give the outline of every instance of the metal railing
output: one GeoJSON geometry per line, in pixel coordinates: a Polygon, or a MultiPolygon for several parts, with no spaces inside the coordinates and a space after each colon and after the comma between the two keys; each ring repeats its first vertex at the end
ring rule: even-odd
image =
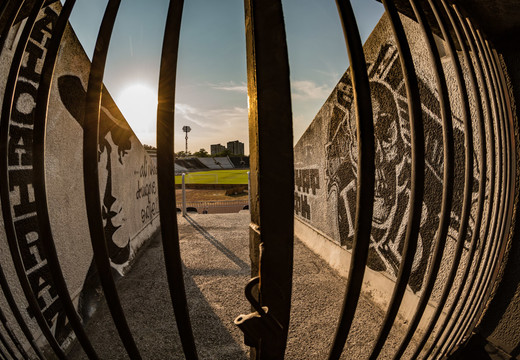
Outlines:
{"type": "MultiPolygon", "coordinates": [[[[454,136],[447,81],[434,36],[441,37],[447,45],[447,54],[453,67],[463,113],[465,156],[464,196],[456,246],[437,306],[411,357],[440,358],[465,342],[481,316],[491,293],[502,258],[512,216],[515,172],[515,141],[506,82],[498,54],[482,32],[456,6],[447,4],[445,0],[410,0],[409,6],[421,28],[435,75],[441,111],[444,162],[442,205],[432,258],[420,300],[405,337],[394,353],[395,360],[401,357],[415,334],[436,283],[447,238],[453,199],[454,165],[454,136]],[[477,160],[480,169],[477,208],[465,263],[461,262],[470,215],[473,184],[474,152],[473,121],[480,140],[477,160]],[[453,287],[457,272],[462,272],[461,286],[453,287]],[[447,299],[450,292],[456,292],[455,301],[448,306],[447,299]],[[476,111],[471,111],[469,93],[475,100],[476,111]]],[[[252,356],[261,359],[283,358],[288,334],[292,284],[294,193],[292,120],[287,52],[281,0],[245,0],[251,156],[251,215],[252,281],[246,288],[246,295],[256,311],[253,322],[243,318],[238,321],[252,348],[252,356]],[[258,298],[252,295],[257,286],[258,298]]],[[[343,305],[328,359],[337,359],[349,349],[344,349],[356,311],[368,258],[374,201],[375,169],[375,145],[371,94],[363,48],[349,0],[336,0],[345,35],[355,101],[358,159],[357,203],[352,258],[343,305]]],[[[176,70],[183,0],[171,0],[165,29],[160,71],[157,125],[157,162],[160,215],[165,264],[173,307],[186,359],[198,358],[189,317],[180,254],[175,193],[173,147],[176,70]]],[[[28,277],[28,268],[22,259],[16,223],[20,218],[10,199],[10,190],[13,186],[8,153],[13,102],[24,54],[38,15],[46,5],[44,0],[28,1],[10,0],[0,4],[0,51],[5,51],[6,39],[22,8],[31,8],[10,65],[3,98],[0,123],[0,194],[5,232],[16,274],[30,310],[47,342],[59,359],[67,358],[51,329],[28,277]]],[[[391,23],[406,88],[412,153],[410,207],[402,258],[389,307],[368,358],[377,359],[397,316],[410,276],[419,237],[425,178],[425,145],[419,85],[406,33],[393,0],[382,0],[391,23]]],[[[93,349],[72,301],[63,276],[52,235],[45,180],[45,146],[49,96],[56,60],[64,30],[75,1],[66,0],[53,31],[39,80],[34,115],[32,159],[24,168],[33,179],[38,229],[54,286],[71,327],[89,359],[103,358],[93,349]]],[[[109,0],[101,25],[90,71],[85,109],[83,155],[85,193],[99,194],[98,161],[100,105],[105,63],[113,27],[121,0],[109,0]]],[[[94,256],[106,300],[123,344],[131,360],[142,358],[125,318],[111,272],[99,197],[91,196],[86,199],[88,220],[94,256]]],[[[9,309],[1,309],[0,358],[32,358],[22,343],[29,344],[37,358],[45,358],[16,302],[3,270],[0,265],[0,285],[9,309]],[[25,340],[18,339],[3,314],[10,310],[25,340]],[[5,335],[15,346],[11,347],[5,335]]]]}

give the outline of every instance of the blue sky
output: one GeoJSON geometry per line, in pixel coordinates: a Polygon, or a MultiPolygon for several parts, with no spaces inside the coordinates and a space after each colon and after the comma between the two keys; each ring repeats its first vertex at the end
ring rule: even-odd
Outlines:
{"type": "MultiPolygon", "coordinates": [[[[193,152],[203,148],[209,151],[210,144],[220,143],[225,145],[227,141],[241,140],[248,149],[246,74],[246,63],[243,0],[185,0],[179,52],[176,101],[176,126],[175,151],[184,150],[184,135],[181,130],[185,124],[193,128],[189,135],[189,150],[193,152]]],[[[127,118],[142,143],[155,145],[154,95],[157,90],[159,65],[164,27],[168,5],[167,0],[123,0],[121,5],[110,46],[105,75],[105,84],[127,118]]],[[[291,75],[291,85],[293,104],[294,137],[295,143],[308,126],[348,66],[346,50],[337,9],[334,0],[282,0],[285,18],[291,75]]],[[[71,16],[71,23],[87,54],[91,58],[96,37],[107,0],[79,0],[71,16]]],[[[382,4],[372,0],[351,0],[364,42],[384,11],[382,4]]]]}

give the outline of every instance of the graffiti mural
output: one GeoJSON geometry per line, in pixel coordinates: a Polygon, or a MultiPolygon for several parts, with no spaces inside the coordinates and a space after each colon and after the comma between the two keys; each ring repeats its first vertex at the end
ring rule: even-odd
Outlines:
{"type": "MultiPolygon", "coordinates": [[[[409,209],[411,182],[411,148],[407,99],[396,47],[390,44],[383,44],[375,61],[368,65],[369,78],[372,96],[375,139],[375,192],[373,220],[368,265],[373,270],[386,272],[395,277],[398,272],[402,255],[409,209]]],[[[325,146],[326,160],[326,179],[328,199],[332,207],[332,213],[337,214],[336,225],[340,245],[348,249],[352,248],[356,199],[357,163],[356,123],[351,80],[347,70],[332,96],[333,108],[328,127],[327,142],[325,146]]],[[[424,121],[426,149],[426,166],[425,175],[426,185],[419,241],[409,285],[414,292],[418,292],[422,286],[439,221],[440,199],[442,192],[443,154],[442,131],[438,98],[424,80],[419,79],[424,121]]],[[[457,233],[463,193],[463,182],[460,171],[456,174],[450,233],[452,237],[457,233]]],[[[460,125],[461,121],[453,116],[455,144],[464,144],[464,137],[460,125]]],[[[456,151],[456,170],[464,167],[464,151],[456,151]]],[[[474,192],[478,187],[478,179],[475,178],[474,192]]]]}

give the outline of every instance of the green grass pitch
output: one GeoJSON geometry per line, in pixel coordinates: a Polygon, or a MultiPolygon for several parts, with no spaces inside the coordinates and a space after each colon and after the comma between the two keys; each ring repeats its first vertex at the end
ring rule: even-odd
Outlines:
{"type": "MultiPolygon", "coordinates": [[[[241,169],[239,170],[215,170],[198,172],[186,173],[186,178],[185,180],[187,184],[248,184],[248,174],[247,176],[248,169],[241,169]]],[[[182,184],[182,177],[182,175],[175,176],[175,184],[182,184]]]]}

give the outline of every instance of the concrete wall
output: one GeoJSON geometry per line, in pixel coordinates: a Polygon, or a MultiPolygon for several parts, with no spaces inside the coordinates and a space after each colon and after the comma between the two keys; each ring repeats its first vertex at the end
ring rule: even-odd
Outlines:
{"type": "MultiPolygon", "coordinates": [[[[295,147],[295,192],[296,234],[336,267],[341,273],[347,273],[354,232],[353,226],[356,204],[357,152],[354,102],[349,69],[339,81],[329,97],[295,147]]],[[[401,260],[409,211],[411,184],[411,148],[407,99],[399,59],[387,16],[384,15],[364,46],[372,94],[376,141],[376,183],[372,235],[364,290],[372,295],[383,306],[387,306],[393,285],[387,283],[395,281],[401,260]]],[[[403,21],[419,79],[426,147],[425,191],[419,240],[408,288],[407,298],[401,307],[401,315],[406,318],[413,314],[413,305],[421,294],[431,261],[439,220],[443,187],[443,156],[442,123],[436,84],[425,43],[419,25],[403,16],[403,21]]],[[[451,265],[460,223],[464,185],[464,135],[461,103],[453,66],[443,47],[443,40],[437,38],[448,85],[451,105],[455,146],[455,184],[450,227],[440,271],[431,301],[433,307],[440,295],[451,265]]],[[[466,244],[461,263],[465,263],[467,250],[474,228],[480,169],[478,160],[480,139],[477,132],[476,115],[473,120],[475,156],[471,218],[468,232],[465,236],[466,244]]],[[[469,92],[472,116],[476,111],[475,100],[469,92]]],[[[486,136],[493,136],[494,129],[486,128],[486,136]]],[[[496,196],[487,190],[487,197],[496,196]]],[[[486,206],[484,216],[490,211],[486,206]]]]}
{"type": "MultiPolygon", "coordinates": [[[[72,29],[68,25],[63,39],[55,72],[48,113],[46,160],[47,197],[54,239],[63,271],[69,290],[83,317],[90,316],[95,305],[98,284],[86,215],[82,158],[84,104],[90,66],[90,62],[72,29]]],[[[118,274],[124,274],[139,248],[159,228],[158,205],[155,162],[151,160],[112,99],[105,89],[102,97],[99,145],[99,178],[101,194],[86,194],[86,196],[101,196],[104,226],[112,265],[118,274]]],[[[61,9],[61,3],[57,2],[42,10],[31,36],[17,82],[12,115],[9,124],[9,179],[11,207],[19,245],[27,275],[45,316],[60,343],[64,343],[71,333],[51,278],[41,244],[34,203],[32,163],[32,145],[33,115],[38,84],[52,28],[61,9]]],[[[2,220],[0,220],[0,260],[19,305],[35,333],[39,333],[32,317],[27,316],[27,303],[18,285],[7,244],[2,220]]],[[[1,59],[0,78],[5,80],[24,22],[11,30],[1,59]]],[[[3,100],[5,84],[3,80],[0,85],[0,95],[3,100]]],[[[4,299],[0,297],[1,309],[7,309],[4,299]]]]}

